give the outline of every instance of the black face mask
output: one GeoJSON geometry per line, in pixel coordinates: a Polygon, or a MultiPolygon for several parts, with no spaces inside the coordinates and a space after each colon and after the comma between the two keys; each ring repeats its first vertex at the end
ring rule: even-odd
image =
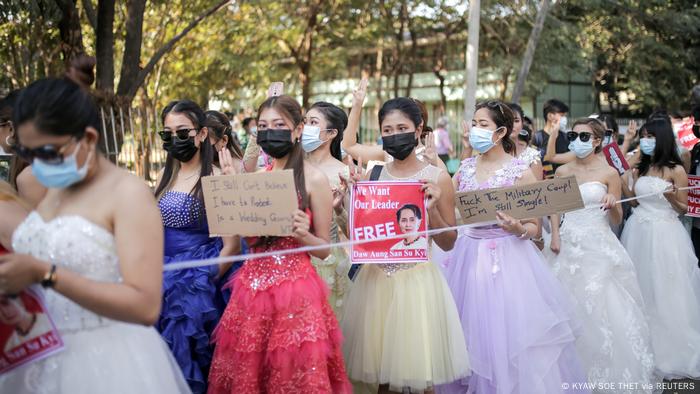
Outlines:
{"type": "Polygon", "coordinates": [[[414,132],[407,132],[405,133],[395,134],[388,136],[382,137],[383,149],[386,152],[397,160],[403,160],[408,157],[417,145],[418,142],[414,132]]]}
{"type": "Polygon", "coordinates": [[[700,125],[696,124],[695,123],[692,127],[693,134],[698,138],[700,138],[700,125]]]}
{"type": "Polygon", "coordinates": [[[198,149],[194,143],[194,137],[190,137],[186,140],[181,140],[177,138],[173,138],[163,143],[163,148],[172,155],[172,157],[181,162],[187,162],[191,160],[196,153],[198,149]]]}
{"type": "Polygon", "coordinates": [[[266,154],[276,159],[284,157],[291,151],[294,145],[291,139],[291,130],[287,129],[265,129],[263,130],[258,130],[257,138],[256,140],[258,144],[266,154]]]}

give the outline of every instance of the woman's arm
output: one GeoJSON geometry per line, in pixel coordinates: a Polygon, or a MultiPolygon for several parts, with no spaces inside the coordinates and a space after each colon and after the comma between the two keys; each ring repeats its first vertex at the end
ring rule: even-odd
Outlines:
{"type": "MultiPolygon", "coordinates": [[[[426,207],[429,218],[428,223],[430,229],[437,229],[455,226],[456,221],[455,212],[455,194],[452,182],[448,174],[441,170],[436,184],[431,182],[426,182],[423,188],[428,199],[426,207]]],[[[442,250],[447,251],[452,249],[457,238],[457,232],[453,230],[433,235],[433,239],[442,250]]]]}
{"type": "Polygon", "coordinates": [[[606,182],[608,189],[608,194],[603,199],[602,203],[606,205],[614,204],[609,210],[608,214],[611,222],[616,225],[621,224],[623,217],[622,204],[617,203],[621,198],[622,182],[616,169],[609,168],[610,170],[607,176],[606,182]]]}
{"type": "Polygon", "coordinates": [[[560,153],[562,154],[556,153],[556,142],[558,138],[559,134],[559,129],[555,128],[550,135],[548,141],[544,158],[544,160],[552,163],[559,164],[565,164],[574,161],[576,157],[573,152],[560,153]]]}
{"type": "Polygon", "coordinates": [[[353,102],[349,116],[347,126],[343,134],[343,138],[341,142],[341,146],[345,152],[349,154],[354,158],[362,158],[366,162],[371,160],[384,161],[385,158],[382,146],[368,145],[364,145],[357,142],[357,134],[359,130],[362,108],[366,94],[367,83],[367,79],[362,79],[359,86],[353,93],[353,102]]]}
{"type": "MultiPolygon", "coordinates": [[[[111,319],[152,326],[160,315],[163,257],[163,230],[158,209],[148,187],[139,179],[128,176],[113,189],[119,191],[118,196],[111,201],[114,207],[113,213],[114,233],[122,281],[118,283],[110,283],[92,280],[63,267],[57,268],[54,290],[88,310],[111,319]]],[[[40,282],[50,269],[50,264],[28,255],[13,254],[0,256],[0,279],[6,280],[10,285],[2,290],[7,294],[14,294],[33,284],[40,282]]]]}
{"type": "MultiPolygon", "coordinates": [[[[222,238],[223,246],[220,252],[219,257],[234,256],[240,254],[241,250],[241,243],[240,236],[226,236],[222,238]]],[[[218,277],[223,276],[234,263],[225,263],[219,265],[219,270],[218,277]]]]}
{"type": "Polygon", "coordinates": [[[679,190],[677,189],[688,187],[688,182],[687,175],[683,166],[677,166],[672,170],[671,177],[672,177],[673,189],[665,193],[664,196],[679,214],[683,214],[687,212],[687,208],[688,190],[679,190]]]}
{"type": "Polygon", "coordinates": [[[12,236],[14,231],[27,216],[28,212],[18,201],[12,200],[0,200],[0,216],[3,220],[0,220],[0,245],[9,251],[12,251],[12,236]]]}
{"type": "MultiPolygon", "coordinates": [[[[311,227],[308,214],[298,209],[294,215],[294,235],[301,244],[308,246],[328,245],[330,241],[330,229],[333,212],[333,198],[329,182],[325,174],[314,168],[310,165],[305,165],[305,170],[307,191],[310,191],[309,197],[313,223],[313,233],[310,231],[311,227]]],[[[330,248],[326,248],[310,252],[311,255],[324,260],[330,253],[330,248]]]]}

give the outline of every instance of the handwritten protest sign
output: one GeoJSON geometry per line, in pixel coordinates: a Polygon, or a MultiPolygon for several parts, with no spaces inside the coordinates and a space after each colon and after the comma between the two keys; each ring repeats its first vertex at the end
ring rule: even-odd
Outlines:
{"type": "MultiPolygon", "coordinates": [[[[700,189],[688,189],[688,195],[687,212],[686,216],[695,217],[700,217],[700,189]]],[[[700,176],[688,175],[688,187],[700,186],[700,176]]]]}
{"type": "Polygon", "coordinates": [[[629,164],[628,164],[617,143],[614,142],[604,147],[603,148],[603,152],[609,165],[616,170],[617,170],[620,175],[624,174],[629,168],[629,164]]]}
{"type": "Polygon", "coordinates": [[[43,301],[41,290],[37,287],[27,289],[15,297],[0,296],[0,375],[22,365],[45,358],[63,349],[64,344],[51,318],[43,301]]]}
{"type": "Polygon", "coordinates": [[[273,236],[287,236],[292,234],[292,214],[298,207],[298,199],[293,177],[293,170],[286,170],[243,174],[211,176],[201,178],[210,235],[273,236]]]}
{"type": "MultiPolygon", "coordinates": [[[[371,181],[363,181],[355,184],[351,192],[351,204],[349,225],[352,240],[362,240],[394,236],[400,234],[408,233],[425,232],[427,228],[427,220],[424,195],[421,189],[422,183],[410,181],[389,182],[371,181]]],[[[412,235],[401,239],[391,239],[368,243],[353,245],[351,252],[351,259],[353,263],[376,263],[423,262],[427,261],[427,252],[428,240],[425,235],[412,235]]]]}
{"type": "Polygon", "coordinates": [[[496,220],[496,211],[502,211],[517,219],[536,218],[552,214],[566,212],[583,208],[584,206],[575,176],[552,179],[521,186],[505,188],[480,190],[457,193],[455,198],[457,207],[463,220],[463,224],[469,224],[496,220]]]}

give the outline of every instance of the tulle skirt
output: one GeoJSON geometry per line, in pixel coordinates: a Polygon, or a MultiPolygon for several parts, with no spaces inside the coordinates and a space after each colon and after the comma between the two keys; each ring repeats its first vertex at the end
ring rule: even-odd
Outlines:
{"type": "MultiPolygon", "coordinates": [[[[209,394],[266,393],[348,393],[352,391],[345,371],[341,349],[342,335],[336,318],[327,301],[328,289],[311,265],[307,254],[285,255],[281,253],[279,257],[247,261],[234,277],[232,282],[233,290],[230,301],[214,334],[215,351],[209,378],[209,394]]],[[[298,244],[289,243],[288,248],[296,247],[298,244]]]]}
{"type": "Polygon", "coordinates": [[[691,240],[682,223],[673,215],[666,217],[647,216],[641,211],[635,211],[626,223],[621,239],[636,267],[642,293],[647,311],[657,372],[665,378],[700,377],[700,273],[691,240]]]}
{"type": "MultiPolygon", "coordinates": [[[[216,277],[220,268],[216,265],[192,268],[164,272],[163,287],[163,299],[161,313],[156,327],[170,348],[193,392],[198,393],[206,393],[207,378],[213,351],[209,338],[223,311],[223,306],[218,299],[216,277]]],[[[165,264],[181,261],[194,260],[202,260],[218,257],[222,243],[218,239],[173,256],[165,256],[165,264]]]]}
{"type": "Polygon", "coordinates": [[[0,375],[0,392],[10,394],[40,393],[47,394],[115,394],[128,393],[171,394],[191,392],[179,368],[165,343],[154,328],[131,324],[115,322],[102,327],[70,332],[61,332],[65,346],[64,350],[37,362],[24,365],[8,373],[0,375]]]}
{"type": "Polygon", "coordinates": [[[470,236],[461,235],[449,257],[443,265],[444,273],[458,307],[472,366],[472,377],[439,388],[442,393],[559,393],[586,392],[578,386],[586,381],[575,346],[576,332],[579,326],[569,297],[546,264],[542,255],[532,242],[520,240],[498,229],[471,230],[470,236]]]}
{"type": "Polygon", "coordinates": [[[351,380],[374,384],[389,384],[391,390],[400,392],[403,388],[410,387],[412,392],[422,391],[433,386],[464,377],[469,374],[469,360],[455,305],[445,281],[437,267],[431,263],[422,263],[411,268],[394,272],[389,275],[376,264],[367,264],[362,267],[345,302],[345,313],[341,324],[345,338],[343,349],[347,367],[351,380]]]}

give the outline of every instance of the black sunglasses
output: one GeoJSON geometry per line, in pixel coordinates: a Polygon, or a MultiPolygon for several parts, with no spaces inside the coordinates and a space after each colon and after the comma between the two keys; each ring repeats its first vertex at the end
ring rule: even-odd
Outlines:
{"type": "Polygon", "coordinates": [[[613,130],[609,129],[606,129],[604,135],[606,137],[611,137],[613,134],[614,133],[613,130]]]}
{"type": "Polygon", "coordinates": [[[32,163],[35,158],[37,158],[49,164],[61,164],[64,160],[64,155],[62,152],[66,146],[67,146],[75,139],[71,138],[66,144],[59,146],[49,144],[35,148],[28,148],[19,144],[14,145],[12,148],[17,155],[29,163],[32,163]]]}
{"type": "Polygon", "coordinates": [[[524,130],[519,131],[518,138],[520,140],[525,142],[529,142],[530,140],[530,133],[526,130],[522,129],[524,130]]]}
{"type": "Polygon", "coordinates": [[[179,129],[175,131],[165,130],[159,131],[158,133],[161,138],[165,143],[172,140],[173,135],[175,135],[177,139],[181,141],[185,141],[190,138],[189,133],[194,130],[195,131],[199,130],[196,128],[191,128],[187,129],[179,129]]]}
{"type": "Polygon", "coordinates": [[[592,136],[593,134],[589,132],[582,132],[578,133],[574,131],[570,131],[566,133],[566,134],[568,141],[571,142],[575,141],[578,137],[582,142],[588,142],[592,136]]]}

